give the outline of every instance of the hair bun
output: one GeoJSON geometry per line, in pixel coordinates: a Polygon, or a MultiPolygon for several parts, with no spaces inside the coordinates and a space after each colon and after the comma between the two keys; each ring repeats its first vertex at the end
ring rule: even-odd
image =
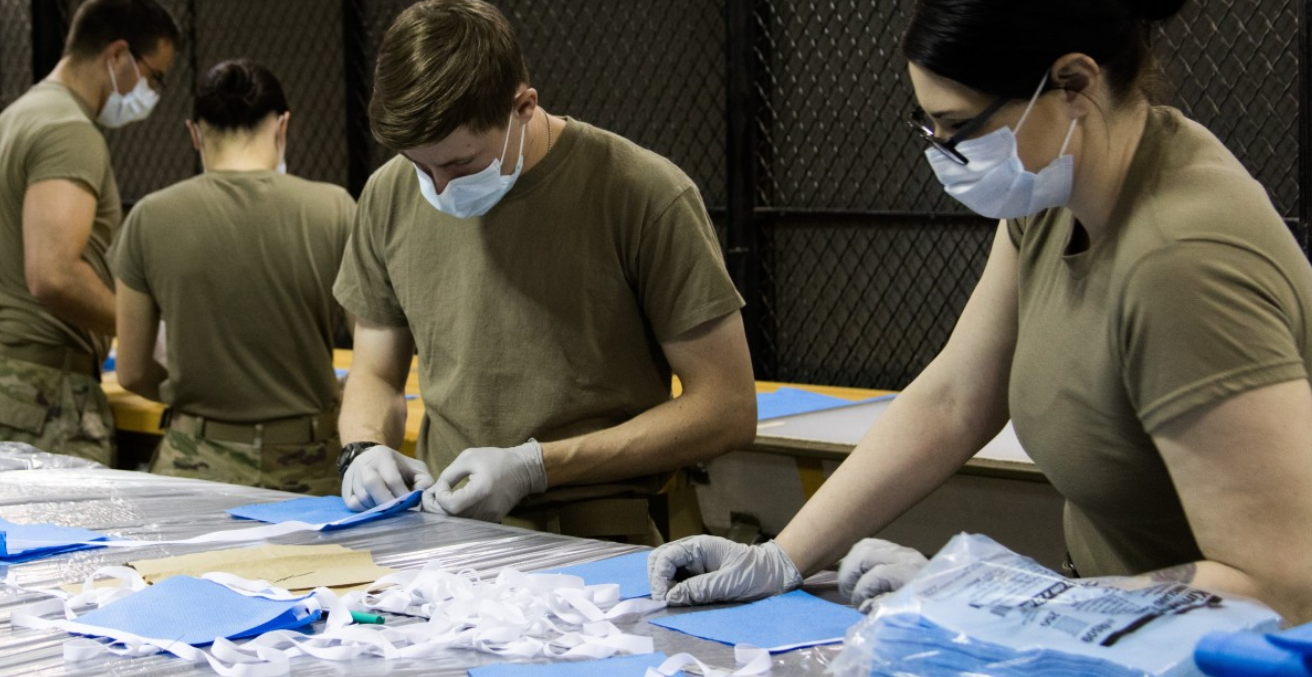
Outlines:
{"type": "Polygon", "coordinates": [[[1133,14],[1149,22],[1163,21],[1172,17],[1179,12],[1185,3],[1185,0],[1119,0],[1123,5],[1133,14]]]}
{"type": "Polygon", "coordinates": [[[224,99],[236,99],[244,102],[254,97],[256,93],[255,83],[248,68],[242,62],[229,62],[221,65],[221,69],[215,79],[215,91],[224,99]]]}

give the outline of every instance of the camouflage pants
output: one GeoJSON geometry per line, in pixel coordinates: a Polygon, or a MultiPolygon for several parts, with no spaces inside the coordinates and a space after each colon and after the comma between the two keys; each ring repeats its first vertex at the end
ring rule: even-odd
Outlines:
{"type": "Polygon", "coordinates": [[[0,441],[24,442],[47,452],[79,457],[112,466],[115,455],[113,412],[98,381],[90,376],[0,356],[0,441]]]}
{"type": "Polygon", "coordinates": [[[339,476],[336,469],[336,456],[341,447],[336,433],[324,440],[297,445],[265,444],[260,446],[202,438],[185,432],[170,429],[165,432],[150,464],[150,472],[165,475],[193,478],[314,495],[338,495],[341,490],[339,476]]]}

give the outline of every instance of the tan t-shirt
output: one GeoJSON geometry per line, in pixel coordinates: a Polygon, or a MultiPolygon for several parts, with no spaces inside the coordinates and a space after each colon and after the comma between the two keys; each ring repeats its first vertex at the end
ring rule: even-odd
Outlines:
{"type": "Polygon", "coordinates": [[[225,421],[251,422],[323,412],[335,407],[339,388],[332,365],[332,324],[341,312],[330,293],[354,218],[355,203],[343,188],[267,171],[210,171],[144,197],[130,212],[114,251],[114,273],[124,284],[155,299],[165,320],[171,404],[183,412],[225,421]]]}
{"type": "MultiPolygon", "coordinates": [[[[1202,558],[1163,460],[1149,436],[1176,417],[1259,387],[1308,377],[1312,365],[1312,268],[1261,187],[1210,132],[1170,108],[1153,108],[1107,232],[1082,252],[1069,250],[1075,225],[1068,209],[1052,210],[1010,223],[1011,240],[1019,246],[1019,334],[1011,376],[1010,407],[1021,444],[1067,500],[1065,526],[1068,549],[1082,576],[1135,574],[1202,558]]],[[[1234,449],[1235,472],[1242,470],[1246,450],[1234,449]]]]}
{"type": "Polygon", "coordinates": [[[94,122],[97,113],[62,84],[47,80],[37,84],[0,113],[0,342],[14,345],[31,343],[70,348],[93,354],[100,360],[108,353],[109,338],[74,325],[52,315],[31,295],[25,276],[22,212],[24,197],[29,186],[42,181],[60,179],[78,182],[98,199],[94,223],[82,257],[112,290],[113,282],[105,256],[121,220],[121,202],[104,137],[94,122]]]}
{"type": "Polygon", "coordinates": [[[344,308],[375,323],[411,328],[418,348],[425,417],[418,446],[418,456],[439,470],[468,446],[515,446],[533,437],[546,442],[613,427],[671,398],[670,368],[659,345],[703,323],[740,309],[742,301],[728,276],[712,226],[695,185],[672,163],[614,134],[571,120],[549,153],[485,216],[463,221],[438,212],[420,195],[414,165],[399,156],[374,174],[361,197],[359,217],[334,290],[344,308]]]}

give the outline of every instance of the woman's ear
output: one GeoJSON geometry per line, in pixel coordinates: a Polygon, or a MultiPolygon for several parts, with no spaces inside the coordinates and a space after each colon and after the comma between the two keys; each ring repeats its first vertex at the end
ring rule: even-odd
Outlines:
{"type": "Polygon", "coordinates": [[[1051,81],[1055,89],[1063,90],[1068,115],[1073,119],[1081,118],[1088,114],[1093,107],[1095,101],[1101,98],[1104,87],[1103,73],[1095,60],[1087,55],[1080,53],[1072,53],[1063,56],[1056,61],[1051,71],[1051,81]]]}

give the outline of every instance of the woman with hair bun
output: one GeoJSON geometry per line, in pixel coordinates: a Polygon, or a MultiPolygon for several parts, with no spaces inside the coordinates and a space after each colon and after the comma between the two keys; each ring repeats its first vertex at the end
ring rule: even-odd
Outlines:
{"type": "Polygon", "coordinates": [[[1262,600],[1295,624],[1312,619],[1312,388],[1312,268],[1261,186],[1211,133],[1173,108],[1151,105],[1149,91],[1155,72],[1147,43],[1155,22],[1172,17],[1184,3],[1104,0],[918,0],[902,42],[918,104],[909,123],[930,144],[925,156],[948,193],[978,213],[1001,220],[986,269],[944,350],[893,403],[846,461],[773,543],[751,547],[705,536],[677,541],[653,552],[649,565],[655,596],[676,605],[752,599],[785,591],[851,549],[840,569],[840,586],[857,606],[904,583],[925,561],[916,551],[864,537],[881,529],[941,484],[1012,419],[1023,447],[1066,499],[1064,523],[1070,576],[1143,575],[1262,600]]]}
{"type": "Polygon", "coordinates": [[[149,468],[152,472],[321,495],[335,495],[340,487],[334,459],[339,446],[335,420],[341,393],[332,363],[332,333],[343,312],[330,294],[354,217],[355,203],[344,189],[284,174],[290,111],[279,81],[263,66],[244,59],[214,65],[201,79],[188,128],[205,173],[144,197],[129,214],[114,250],[114,270],[117,281],[117,378],[126,389],[170,405],[167,427],[149,468]],[[161,318],[166,325],[167,368],[153,357],[153,351],[161,318]]]}

